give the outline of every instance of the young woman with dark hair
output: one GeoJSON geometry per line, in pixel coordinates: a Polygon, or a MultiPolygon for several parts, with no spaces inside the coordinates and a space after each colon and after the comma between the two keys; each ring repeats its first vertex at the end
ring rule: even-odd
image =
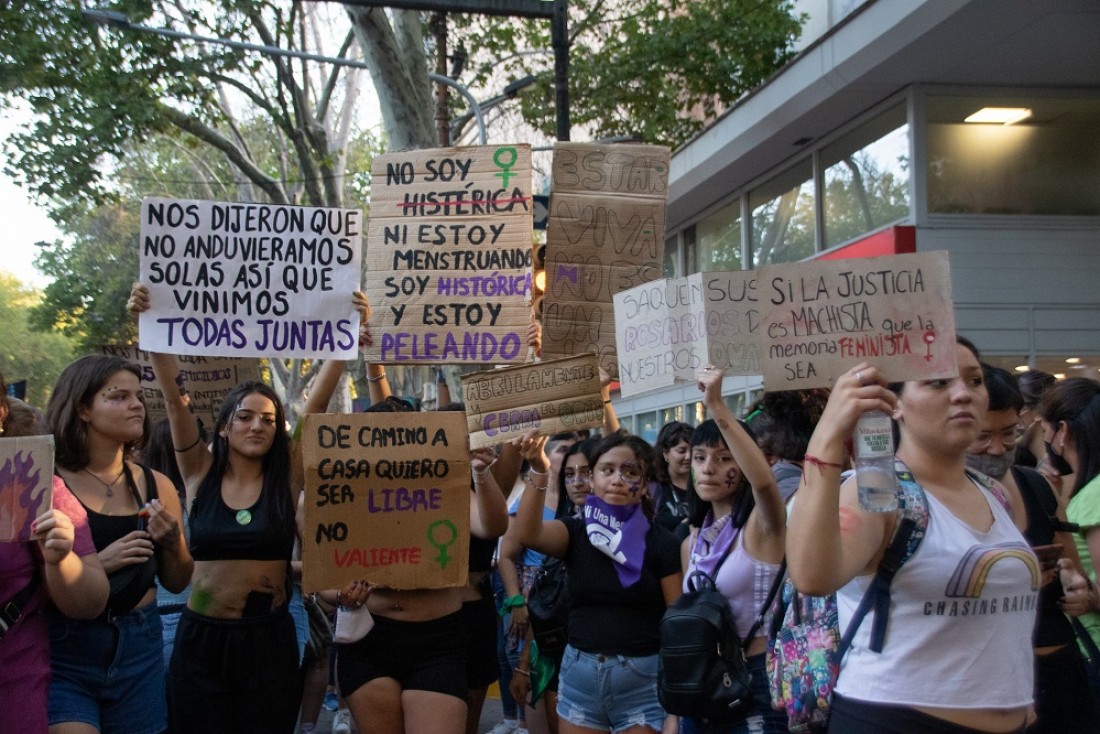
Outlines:
{"type": "Polygon", "coordinates": [[[655,481],[652,486],[657,521],[670,530],[683,522],[687,514],[687,489],[690,476],[690,442],[693,429],[691,425],[677,420],[664,424],[659,432],[655,445],[655,481]]]}
{"type": "Polygon", "coordinates": [[[106,611],[95,620],[80,621],[53,614],[50,621],[52,678],[48,700],[51,734],[90,734],[96,731],[154,733],[163,731],[166,724],[162,627],[157,607],[155,580],[174,592],[186,587],[193,565],[182,530],[181,507],[174,487],[166,476],[133,464],[131,451],[143,443],[148,429],[138,366],[116,357],[88,356],[71,363],[59,376],[46,411],[46,422],[55,439],[55,470],[85,510],[99,558],[112,587],[106,611]]]}
{"type": "Polygon", "coordinates": [[[709,725],[700,720],[685,717],[681,722],[681,734],[766,732],[780,734],[786,731],[786,718],[771,709],[765,667],[765,653],[770,612],[751,640],[747,639],[776,576],[783,557],[786,512],[770,466],[747,427],[735,419],[721,395],[722,373],[717,367],[705,366],[698,371],[699,384],[710,418],[696,428],[691,439],[691,480],[688,487],[688,521],[694,530],[682,545],[685,591],[694,573],[701,572],[711,577],[731,608],[753,678],[754,711],[744,720],[731,726],[709,725]]]}
{"type": "Polygon", "coordinates": [[[890,391],[880,370],[864,362],[838,377],[806,452],[804,478],[789,519],[786,545],[790,576],[799,592],[819,596],[837,592],[840,629],[846,629],[899,522],[898,513],[866,512],[859,507],[856,477],[840,482],[846,448],[860,415],[876,409],[892,415],[901,436],[895,455],[908,476],[922,487],[929,520],[918,550],[898,571],[891,584],[888,628],[881,653],[871,650],[872,619],[864,619],[842,664],[831,703],[829,732],[869,734],[919,731],[941,733],[1022,731],[1032,717],[1034,665],[1031,637],[1042,574],[1036,557],[1013,520],[1014,502],[992,485],[966,472],[966,453],[978,436],[989,403],[977,354],[962,342],[956,348],[958,376],[897,383],[897,392],[890,391]]]}
{"type": "MultiPolygon", "coordinates": [[[[243,382],[224,397],[207,445],[175,379],[177,368],[173,356],[153,353],[150,360],[165,401],[178,466],[186,487],[194,571],[186,609],[182,612],[168,675],[170,726],[178,732],[292,732],[299,709],[298,650],[294,622],[288,610],[291,559],[295,535],[295,501],[291,487],[291,444],[281,400],[271,388],[259,382],[243,382]]],[[[150,306],[147,288],[135,283],[127,308],[135,316],[150,306]]]]}
{"type": "Polygon", "coordinates": [[[550,465],[543,450],[546,440],[531,432],[516,441],[532,467],[516,518],[514,530],[518,541],[527,547],[565,561],[570,581],[570,610],[567,647],[561,664],[557,709],[560,731],[570,734],[585,732],[630,732],[661,731],[666,716],[657,699],[657,654],[659,647],[659,622],[668,604],[679,597],[682,576],[676,556],[676,542],[672,533],[654,522],[647,495],[654,452],[641,438],[617,433],[602,439],[592,453],[592,494],[587,498],[583,518],[542,519],[541,511],[550,465]]]}
{"type": "MultiPolygon", "coordinates": [[[[29,734],[47,734],[47,698],[50,680],[49,635],[46,612],[51,607],[59,614],[74,619],[93,619],[102,612],[107,602],[110,587],[94,546],[85,511],[56,474],[53,479],[51,508],[34,518],[29,540],[0,543],[0,617],[5,625],[0,641],[0,712],[9,725],[29,734]]],[[[48,431],[37,421],[32,408],[7,396],[4,380],[0,375],[0,434],[5,439],[44,434],[48,431]]]]}

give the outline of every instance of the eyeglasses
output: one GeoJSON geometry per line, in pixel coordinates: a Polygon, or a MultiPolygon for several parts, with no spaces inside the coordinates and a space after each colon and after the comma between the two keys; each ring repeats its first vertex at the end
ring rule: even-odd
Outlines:
{"type": "Polygon", "coordinates": [[[564,477],[564,482],[569,485],[573,485],[590,482],[592,478],[592,474],[590,470],[586,470],[571,474],[566,474],[564,477]]]}
{"type": "Polygon", "coordinates": [[[643,474],[641,467],[636,464],[630,463],[626,463],[617,467],[609,464],[602,464],[596,468],[596,473],[602,478],[609,478],[617,473],[625,483],[641,481],[643,474]]]}
{"type": "Polygon", "coordinates": [[[1006,429],[998,434],[993,434],[989,432],[981,432],[972,446],[977,452],[985,452],[996,442],[1007,452],[1015,449],[1023,436],[1024,430],[1018,426],[1006,429]]]}

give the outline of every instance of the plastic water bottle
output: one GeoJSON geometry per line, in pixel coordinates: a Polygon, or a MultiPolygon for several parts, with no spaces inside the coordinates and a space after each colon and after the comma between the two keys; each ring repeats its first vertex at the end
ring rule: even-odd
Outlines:
{"type": "Polygon", "coordinates": [[[859,505],[866,512],[889,512],[898,509],[898,486],[894,465],[894,446],[891,417],[882,411],[868,411],[859,418],[853,436],[853,441],[859,505]]]}

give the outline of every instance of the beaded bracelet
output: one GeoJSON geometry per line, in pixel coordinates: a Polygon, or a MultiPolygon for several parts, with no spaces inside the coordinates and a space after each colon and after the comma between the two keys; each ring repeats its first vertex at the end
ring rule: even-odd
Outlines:
{"type": "Polygon", "coordinates": [[[386,378],[386,372],[382,370],[382,373],[378,375],[374,376],[369,375],[365,378],[367,382],[377,382],[381,380],[386,378]]]}

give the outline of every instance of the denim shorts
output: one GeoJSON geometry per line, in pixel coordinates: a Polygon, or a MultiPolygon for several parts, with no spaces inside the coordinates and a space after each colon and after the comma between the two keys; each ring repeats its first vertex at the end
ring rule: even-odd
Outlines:
{"type": "Polygon", "coordinates": [[[48,700],[48,717],[50,726],[67,722],[81,722],[113,734],[155,734],[165,730],[167,718],[161,618],[156,604],[149,605],[107,620],[71,620],[57,613],[50,614],[50,633],[52,676],[48,700]]]}
{"type": "Polygon", "coordinates": [[[582,652],[569,645],[565,650],[561,665],[557,711],[558,715],[575,726],[619,732],[639,724],[660,732],[666,715],[659,703],[657,691],[658,655],[630,656],[595,654],[582,652]]]}

